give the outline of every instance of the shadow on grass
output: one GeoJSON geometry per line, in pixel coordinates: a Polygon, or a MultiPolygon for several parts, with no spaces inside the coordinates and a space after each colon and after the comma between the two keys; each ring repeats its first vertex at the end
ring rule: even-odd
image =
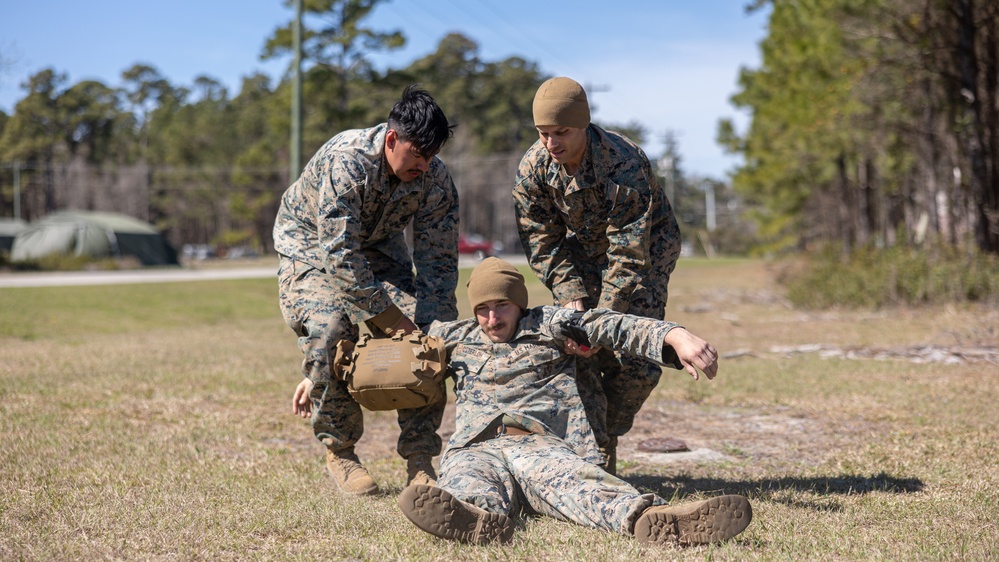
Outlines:
{"type": "Polygon", "coordinates": [[[903,494],[918,492],[924,490],[924,483],[919,478],[899,477],[882,473],[867,475],[847,474],[824,477],[787,477],[737,481],[712,478],[696,478],[681,476],[670,478],[640,475],[627,476],[623,478],[641,491],[650,491],[668,499],[681,499],[698,493],[710,495],[725,494],[739,494],[758,500],[784,504],[789,506],[828,511],[838,510],[839,506],[827,501],[833,496],[849,496],[880,492],[903,494]],[[791,497],[786,492],[808,492],[824,498],[814,502],[803,501],[801,497],[791,497]]]}

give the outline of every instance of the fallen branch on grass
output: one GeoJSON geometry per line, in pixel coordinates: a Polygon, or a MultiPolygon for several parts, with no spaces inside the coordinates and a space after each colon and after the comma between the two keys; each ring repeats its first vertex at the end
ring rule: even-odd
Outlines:
{"type": "Polygon", "coordinates": [[[999,347],[951,347],[931,345],[920,345],[897,348],[875,348],[853,347],[842,348],[824,344],[807,344],[796,346],[775,346],[770,348],[769,352],[787,355],[803,353],[818,353],[823,357],[855,359],[904,359],[916,363],[935,363],[954,364],[980,362],[999,364],[999,347]]]}

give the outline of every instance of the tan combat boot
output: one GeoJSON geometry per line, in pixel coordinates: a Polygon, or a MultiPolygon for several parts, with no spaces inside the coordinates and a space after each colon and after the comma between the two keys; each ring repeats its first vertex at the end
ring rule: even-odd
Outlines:
{"type": "Polygon", "coordinates": [[[338,451],[327,451],[326,462],[327,471],[333,478],[340,490],[348,494],[357,495],[372,495],[378,492],[377,484],[360,462],[352,447],[338,451]]]}
{"type": "Polygon", "coordinates": [[[634,534],[638,542],[647,543],[690,545],[715,543],[730,539],[746,529],[752,518],[752,509],[747,498],[737,495],[725,495],[706,500],[675,506],[656,506],[646,509],[635,523],[634,534]]]}
{"type": "Polygon", "coordinates": [[[435,485],[437,480],[437,475],[432,464],[431,456],[426,454],[414,454],[407,458],[407,486],[419,484],[431,486],[435,485]]]}
{"type": "Polygon", "coordinates": [[[404,488],[399,498],[399,505],[405,516],[421,529],[440,538],[474,544],[484,544],[495,541],[508,543],[512,538],[515,528],[513,520],[503,514],[489,512],[454,497],[443,489],[425,485],[415,485],[404,488]]]}

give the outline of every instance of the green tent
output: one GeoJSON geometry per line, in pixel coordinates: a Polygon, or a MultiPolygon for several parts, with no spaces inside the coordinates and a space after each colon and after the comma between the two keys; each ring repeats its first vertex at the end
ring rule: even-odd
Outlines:
{"type": "Polygon", "coordinates": [[[85,255],[96,258],[132,256],[139,259],[143,265],[178,265],[176,252],[165,239],[152,225],[129,216],[114,213],[83,211],[64,211],[51,214],[25,228],[16,235],[11,252],[11,261],[15,262],[41,258],[53,254],[85,255]]]}
{"type": "Polygon", "coordinates": [[[0,252],[9,252],[13,246],[13,241],[17,234],[26,228],[28,223],[20,219],[6,218],[0,218],[0,252]]]}

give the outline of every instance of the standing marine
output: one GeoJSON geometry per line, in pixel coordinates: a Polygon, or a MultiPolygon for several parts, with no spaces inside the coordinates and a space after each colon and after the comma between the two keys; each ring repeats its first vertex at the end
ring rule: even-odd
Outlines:
{"type": "MultiPolygon", "coordinates": [[[[667,284],[680,254],[680,231],[671,206],[644,152],[630,139],[592,124],[586,92],[575,80],[559,76],[542,83],[533,101],[533,117],[539,137],[521,159],[513,192],[519,235],[532,270],[552,292],[556,304],[581,311],[600,308],[663,320],[668,296],[667,284]]],[[[631,430],[635,416],[659,381],[660,367],[653,362],[603,349],[579,372],[578,385],[608,471],[615,472],[617,438],[631,430]]]]}
{"type": "MultiPolygon", "coordinates": [[[[436,156],[453,133],[444,112],[427,92],[411,84],[391,110],[386,122],[370,128],[344,131],[329,139],[308,162],[299,178],[284,192],[274,227],[275,248],[279,256],[279,303],[285,321],[298,336],[298,344],[304,355],[302,370],[305,379],[298,385],[293,400],[293,412],[304,417],[310,416],[315,435],[327,448],[326,467],[340,489],[349,494],[374,494],[379,488],[355,453],[355,444],[363,434],[363,413],[343,382],[330,377],[331,351],[340,339],[358,340],[361,322],[377,337],[400,331],[410,332],[436,319],[452,320],[457,317],[455,290],[457,282],[458,194],[445,164],[436,156]],[[412,225],[412,254],[406,241],[405,229],[412,225]]],[[[398,411],[399,435],[397,452],[406,459],[409,483],[433,483],[437,477],[430,460],[440,452],[442,442],[438,432],[445,405],[445,399],[425,407],[398,411]]]]}

